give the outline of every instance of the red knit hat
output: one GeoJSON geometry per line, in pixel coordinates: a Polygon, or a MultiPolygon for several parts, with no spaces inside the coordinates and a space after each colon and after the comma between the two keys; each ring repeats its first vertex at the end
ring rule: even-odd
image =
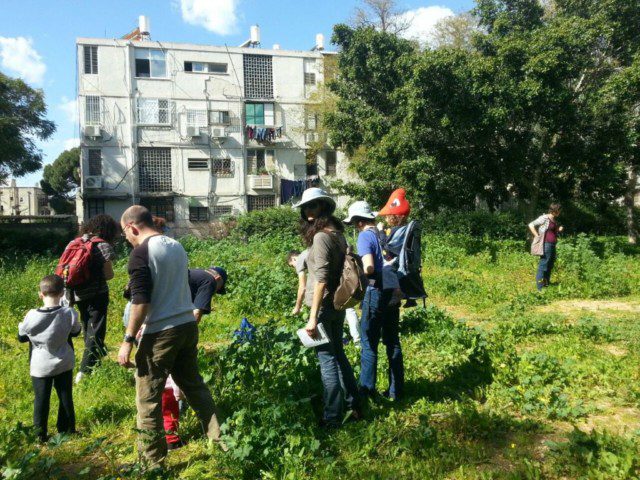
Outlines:
{"type": "Polygon", "coordinates": [[[409,203],[406,199],[406,192],[404,188],[400,188],[393,191],[386,204],[377,214],[381,216],[390,215],[409,215],[410,211],[410,207],[409,203]]]}

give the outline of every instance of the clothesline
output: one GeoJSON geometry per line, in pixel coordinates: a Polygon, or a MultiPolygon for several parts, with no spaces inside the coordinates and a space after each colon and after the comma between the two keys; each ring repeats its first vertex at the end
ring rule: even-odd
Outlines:
{"type": "Polygon", "coordinates": [[[282,127],[260,127],[252,125],[247,125],[246,128],[247,138],[255,140],[259,142],[273,142],[277,138],[282,138],[282,127]]]}
{"type": "Polygon", "coordinates": [[[300,197],[306,188],[317,187],[319,183],[319,177],[315,175],[313,176],[309,176],[305,179],[301,180],[293,180],[281,179],[280,184],[280,203],[283,205],[293,198],[300,197]]]}

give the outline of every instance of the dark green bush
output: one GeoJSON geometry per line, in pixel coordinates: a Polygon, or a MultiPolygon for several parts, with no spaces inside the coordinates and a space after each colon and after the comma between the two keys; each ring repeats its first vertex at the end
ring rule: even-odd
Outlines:
{"type": "Polygon", "coordinates": [[[288,207],[281,207],[249,212],[238,217],[236,228],[234,233],[242,238],[246,238],[254,236],[262,237],[276,234],[282,236],[292,236],[297,235],[300,216],[299,210],[288,207]]]}

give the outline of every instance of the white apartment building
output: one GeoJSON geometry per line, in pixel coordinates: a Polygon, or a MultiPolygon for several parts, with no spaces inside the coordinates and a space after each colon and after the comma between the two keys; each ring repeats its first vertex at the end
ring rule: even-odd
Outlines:
{"type": "Polygon", "coordinates": [[[77,38],[78,96],[82,154],[81,167],[82,179],[77,202],[77,215],[81,220],[102,212],[117,217],[131,204],[144,204],[156,215],[165,217],[179,235],[223,216],[292,202],[303,186],[314,180],[324,187],[333,178],[347,176],[343,154],[325,146],[308,162],[306,153],[310,143],[320,141],[315,118],[304,111],[310,95],[323,80],[324,60],[328,54],[318,47],[312,51],[293,51],[244,47],[210,46],[149,41],[143,34],[142,40],[77,38]]]}
{"type": "Polygon", "coordinates": [[[16,182],[13,178],[8,186],[0,186],[0,215],[5,216],[26,216],[51,215],[52,211],[49,205],[47,196],[40,187],[20,187],[16,186],[16,182]]]}

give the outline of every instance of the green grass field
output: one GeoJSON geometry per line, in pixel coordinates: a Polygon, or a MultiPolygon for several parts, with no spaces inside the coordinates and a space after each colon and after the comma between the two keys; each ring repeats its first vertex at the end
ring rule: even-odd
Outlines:
{"type": "MultiPolygon", "coordinates": [[[[425,238],[424,278],[430,297],[426,307],[403,312],[402,337],[407,379],[406,398],[397,404],[381,400],[367,404],[365,422],[348,423],[338,431],[326,432],[315,427],[321,406],[319,371],[314,356],[300,347],[293,331],[304,323],[288,314],[293,304],[296,278],[284,263],[284,253],[299,243],[294,236],[220,240],[219,242],[184,239],[193,268],[217,263],[229,268],[229,295],[214,299],[215,311],[201,323],[201,369],[224,416],[226,441],[232,449],[225,455],[199,436],[199,427],[191,411],[180,425],[188,446],[169,453],[167,478],[264,478],[481,479],[568,478],[619,479],[640,477],[640,249],[626,246],[623,238],[574,237],[562,240],[554,284],[541,295],[533,291],[536,259],[527,254],[524,242],[483,240],[460,236],[425,238]],[[234,345],[232,334],[244,316],[260,327],[254,343],[234,345]]],[[[55,438],[44,448],[35,447],[30,429],[32,401],[26,346],[16,341],[17,325],[28,309],[38,306],[36,282],[55,267],[55,257],[3,257],[0,269],[0,400],[0,462],[4,478],[145,478],[137,469],[122,474],[120,465],[135,462],[135,392],[132,372],[116,366],[115,357],[122,334],[123,288],[126,281],[124,250],[112,282],[108,334],[109,356],[98,371],[73,390],[80,436],[55,438]]],[[[380,347],[379,388],[386,387],[386,360],[380,347]]],[[[351,343],[346,349],[358,375],[359,354],[351,343]]],[[[81,341],[76,341],[77,362],[82,352],[81,341]]],[[[50,431],[55,434],[55,417],[51,414],[50,431]]]]}

